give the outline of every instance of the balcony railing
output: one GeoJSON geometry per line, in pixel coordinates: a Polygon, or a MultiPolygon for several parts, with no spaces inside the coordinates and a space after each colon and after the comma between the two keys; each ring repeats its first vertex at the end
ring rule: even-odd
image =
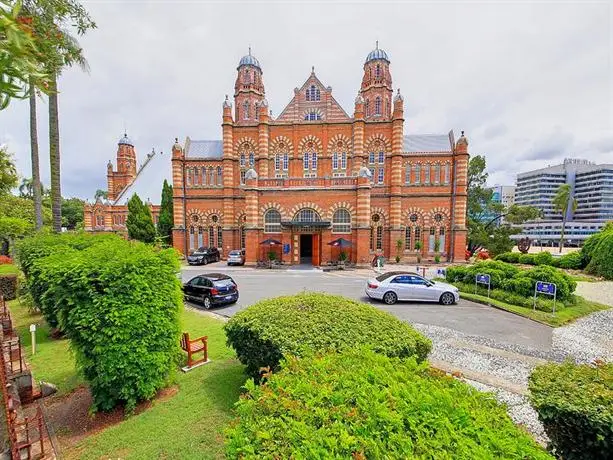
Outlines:
{"type": "Polygon", "coordinates": [[[315,178],[280,178],[258,179],[258,186],[262,188],[285,188],[308,187],[328,188],[347,187],[355,187],[357,184],[357,177],[317,177],[315,178]]]}

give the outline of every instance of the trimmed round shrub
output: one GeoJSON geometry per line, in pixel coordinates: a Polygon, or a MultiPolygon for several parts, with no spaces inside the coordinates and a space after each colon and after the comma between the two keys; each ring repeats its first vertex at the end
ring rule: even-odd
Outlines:
{"type": "Polygon", "coordinates": [[[602,235],[593,253],[590,261],[585,270],[592,274],[603,277],[610,280],[613,279],[613,231],[602,232],[602,235]]]}
{"type": "Polygon", "coordinates": [[[234,348],[240,361],[246,366],[246,372],[257,379],[261,368],[270,366],[276,372],[283,356],[290,354],[301,356],[312,352],[337,351],[362,345],[370,345],[376,352],[391,356],[405,358],[415,356],[419,362],[426,358],[431,349],[431,342],[408,324],[374,307],[339,296],[316,293],[304,293],[296,295],[280,297],[259,302],[233,316],[224,326],[229,346],[234,348]]]}
{"type": "Polygon", "coordinates": [[[495,260],[503,262],[512,263],[519,263],[519,258],[521,254],[520,253],[512,252],[508,252],[500,254],[499,255],[495,257],[495,260]]]}
{"type": "Polygon", "coordinates": [[[519,273],[520,269],[511,264],[499,261],[491,260],[476,263],[469,266],[452,266],[447,268],[446,275],[446,279],[451,282],[475,283],[475,277],[479,274],[490,274],[491,288],[501,287],[503,280],[514,276],[519,273]]]}
{"type": "Polygon", "coordinates": [[[350,459],[429,458],[477,459],[491,458],[552,459],[525,431],[513,424],[505,409],[491,394],[481,393],[465,384],[415,361],[390,358],[362,348],[343,352],[303,358],[288,357],[280,373],[272,375],[267,382],[258,387],[251,379],[245,384],[248,391],[236,405],[237,418],[226,431],[226,456],[231,459],[280,458],[346,458],[350,459]]]}
{"type": "Polygon", "coordinates": [[[557,288],[557,299],[562,300],[569,299],[576,287],[576,282],[568,275],[562,271],[550,266],[541,265],[528,270],[524,270],[513,277],[505,280],[502,284],[502,288],[516,293],[525,297],[530,297],[534,295],[535,285],[537,281],[542,281],[556,284],[557,288]]]}
{"type": "Polygon", "coordinates": [[[547,265],[551,266],[553,263],[554,258],[551,253],[546,251],[542,251],[534,255],[534,261],[535,265],[547,265]]]}
{"type": "Polygon", "coordinates": [[[535,265],[535,255],[533,254],[520,254],[518,261],[521,264],[531,265],[535,265]]]}
{"type": "Polygon", "coordinates": [[[613,222],[608,222],[601,231],[597,233],[592,235],[586,239],[583,245],[581,250],[582,262],[583,267],[587,267],[595,253],[597,247],[606,234],[613,233],[613,222]]]}
{"type": "Polygon", "coordinates": [[[548,364],[535,368],[529,380],[530,400],[540,419],[551,442],[550,446],[560,458],[567,460],[600,459],[610,459],[613,451],[613,363],[595,367],[588,365],[577,365],[570,362],[561,364],[548,364]]]}
{"type": "Polygon", "coordinates": [[[583,263],[583,259],[582,255],[580,251],[574,251],[564,255],[557,259],[554,259],[554,261],[558,261],[558,267],[565,269],[580,269],[584,268],[583,263]]]}

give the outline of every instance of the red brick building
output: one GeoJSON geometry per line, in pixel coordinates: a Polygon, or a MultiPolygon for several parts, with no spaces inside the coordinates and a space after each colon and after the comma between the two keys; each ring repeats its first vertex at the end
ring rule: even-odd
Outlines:
{"type": "MultiPolygon", "coordinates": [[[[174,190],[174,246],[184,254],[200,246],[217,246],[224,257],[230,249],[245,248],[248,264],[264,259],[271,249],[286,263],[309,263],[319,265],[338,257],[339,249],[327,244],[340,237],[353,244],[346,251],[352,261],[368,264],[376,253],[392,259],[399,254],[404,261],[415,261],[419,252],[424,259],[432,259],[439,253],[442,260],[463,260],[466,241],[467,141],[463,134],[455,143],[453,133],[424,135],[405,133],[403,114],[404,102],[399,90],[394,96],[389,57],[378,47],[367,55],[363,68],[363,76],[351,117],[334,99],[331,88],[320,81],[313,70],[301,87],[294,89],[293,98],[277,118],[271,117],[265,95],[262,66],[251,53],[240,60],[237,70],[233,105],[226,95],[222,116],[222,140],[193,140],[188,137],[182,147],[177,141],[172,148],[172,179],[174,190]],[[270,239],[280,242],[271,246],[260,243],[270,239]]],[[[117,193],[125,177],[135,172],[123,157],[117,172],[109,171],[109,192],[117,193]]]]}

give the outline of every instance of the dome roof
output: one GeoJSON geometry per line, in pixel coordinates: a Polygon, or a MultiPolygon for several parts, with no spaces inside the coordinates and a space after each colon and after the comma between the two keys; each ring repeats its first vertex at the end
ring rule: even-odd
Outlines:
{"type": "Polygon", "coordinates": [[[379,59],[387,61],[388,63],[390,62],[387,53],[383,50],[378,48],[378,41],[376,47],[376,48],[369,53],[366,59],[366,62],[379,59]]]}
{"type": "Polygon", "coordinates": [[[118,142],[119,145],[127,145],[134,146],[134,145],[130,139],[131,138],[128,138],[127,134],[124,133],[124,135],[118,142]]]}
{"type": "Polygon", "coordinates": [[[244,65],[250,65],[259,68],[261,71],[261,67],[259,61],[253,56],[249,53],[248,55],[243,56],[239,62],[238,68],[244,65]]]}

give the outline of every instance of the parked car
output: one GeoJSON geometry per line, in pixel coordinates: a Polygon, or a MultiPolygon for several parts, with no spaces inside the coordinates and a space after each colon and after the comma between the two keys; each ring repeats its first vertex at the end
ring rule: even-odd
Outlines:
{"type": "Polygon", "coordinates": [[[205,265],[211,262],[216,262],[220,260],[220,254],[218,249],[214,247],[200,247],[187,256],[187,260],[189,265],[199,265],[203,264],[205,265]]]}
{"type": "Polygon", "coordinates": [[[227,264],[228,265],[244,265],[245,263],[245,251],[243,250],[232,250],[228,253],[227,264]]]}
{"type": "Polygon", "coordinates": [[[184,296],[186,300],[190,300],[202,303],[205,309],[210,309],[211,307],[226,304],[235,303],[239,297],[238,287],[234,280],[228,275],[217,273],[200,274],[193,278],[183,285],[184,296]]]}
{"type": "Polygon", "coordinates": [[[429,280],[415,273],[409,272],[400,272],[389,272],[368,280],[365,292],[370,298],[381,300],[388,305],[395,304],[398,300],[405,301],[423,301],[438,302],[444,305],[450,305],[459,302],[459,290],[455,286],[441,282],[429,280]]]}

